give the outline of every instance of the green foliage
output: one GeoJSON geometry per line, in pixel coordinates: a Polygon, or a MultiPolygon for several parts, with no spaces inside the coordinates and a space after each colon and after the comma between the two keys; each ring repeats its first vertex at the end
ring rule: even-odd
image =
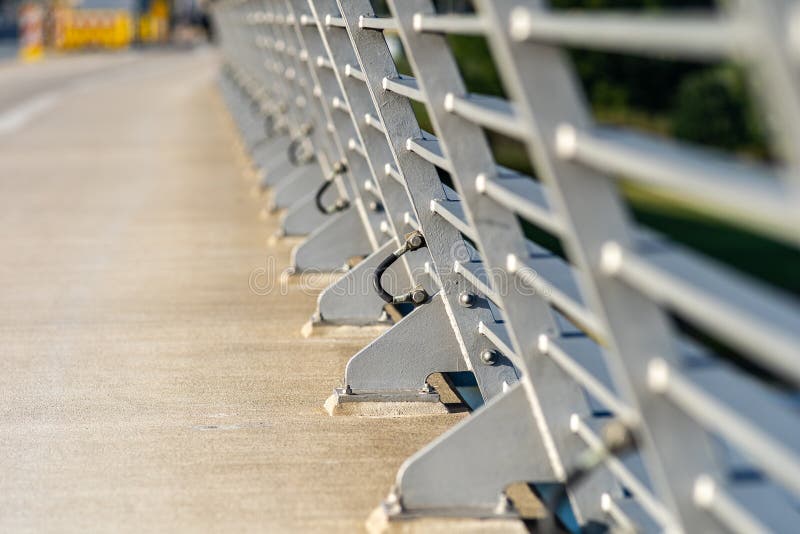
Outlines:
{"type": "Polygon", "coordinates": [[[632,108],[657,113],[667,112],[672,107],[674,92],[685,77],[703,69],[700,65],[607,53],[581,50],[571,52],[573,64],[593,109],[598,111],[628,109],[632,108]]]}
{"type": "Polygon", "coordinates": [[[460,71],[469,91],[471,92],[497,96],[505,96],[504,91],[490,54],[485,38],[477,36],[453,35],[447,35],[448,42],[458,63],[460,71]]]}
{"type": "Polygon", "coordinates": [[[710,145],[729,150],[746,151],[760,155],[764,155],[766,149],[764,131],[747,90],[747,84],[740,70],[729,65],[704,71],[686,77],[681,83],[676,96],[672,116],[672,132],[675,137],[688,141],[704,145],[710,145]]]}

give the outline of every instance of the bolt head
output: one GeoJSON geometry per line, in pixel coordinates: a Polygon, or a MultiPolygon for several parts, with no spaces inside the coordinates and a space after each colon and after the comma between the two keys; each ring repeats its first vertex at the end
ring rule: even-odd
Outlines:
{"type": "Polygon", "coordinates": [[[466,292],[462,292],[459,296],[459,302],[461,306],[466,307],[471,307],[475,304],[476,296],[472,293],[466,292]]]}
{"type": "Polygon", "coordinates": [[[415,234],[410,237],[408,241],[411,246],[415,248],[421,247],[422,243],[422,236],[418,234],[415,234]]]}
{"type": "Polygon", "coordinates": [[[485,349],[480,354],[480,358],[482,362],[487,365],[493,365],[496,361],[499,355],[498,355],[497,351],[489,349],[485,349]]]}
{"type": "Polygon", "coordinates": [[[412,291],[411,298],[412,302],[416,305],[422,304],[426,301],[428,296],[424,289],[416,289],[412,291]]]}
{"type": "Polygon", "coordinates": [[[447,93],[444,100],[444,106],[445,110],[449,112],[454,112],[455,96],[453,93],[447,93]]]}

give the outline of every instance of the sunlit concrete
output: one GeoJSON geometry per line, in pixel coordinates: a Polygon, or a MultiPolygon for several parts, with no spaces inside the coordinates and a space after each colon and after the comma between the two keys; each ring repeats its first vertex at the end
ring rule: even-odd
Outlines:
{"type": "MultiPolygon", "coordinates": [[[[301,336],[300,329],[314,309],[314,296],[291,284],[285,291],[250,282],[264,272],[275,282],[288,261],[289,247],[279,241],[267,248],[267,237],[275,232],[277,220],[257,218],[265,200],[256,198],[230,122],[215,89],[216,57],[207,50],[193,53],[129,55],[81,60],[109,62],[89,78],[75,75],[67,85],[48,78],[46,69],[63,70],[57,60],[40,66],[41,83],[0,98],[0,115],[42,92],[55,92],[58,100],[0,139],[0,508],[0,532],[167,531],[349,532],[362,530],[369,513],[388,492],[401,461],[463,416],[454,414],[400,419],[330,418],[323,409],[324,400],[338,384],[347,358],[365,342],[357,338],[301,336]]],[[[7,72],[0,71],[0,94],[14,82],[7,72]]]]}

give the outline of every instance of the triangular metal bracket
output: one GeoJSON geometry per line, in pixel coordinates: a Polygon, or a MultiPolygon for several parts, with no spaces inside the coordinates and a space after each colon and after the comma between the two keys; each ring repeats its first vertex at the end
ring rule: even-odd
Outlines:
{"type": "Polygon", "coordinates": [[[467,370],[458,344],[447,316],[442,297],[437,294],[427,303],[417,308],[351,358],[345,370],[345,387],[353,394],[358,394],[395,392],[405,394],[426,389],[426,378],[434,372],[451,372],[467,370]]]}
{"type": "MultiPolygon", "coordinates": [[[[324,179],[318,165],[307,165],[296,169],[283,180],[275,185],[273,194],[270,203],[270,210],[274,211],[290,207],[300,199],[307,195],[309,191],[316,191],[324,179]]],[[[336,190],[330,192],[333,200],[338,196],[336,190]]],[[[328,198],[324,198],[325,202],[329,202],[328,198]]]]}
{"type": "Polygon", "coordinates": [[[504,491],[513,482],[555,482],[555,477],[523,383],[518,381],[504,393],[493,398],[485,405],[408,459],[399,470],[394,491],[383,505],[389,518],[405,518],[422,516],[465,517],[485,518],[494,517],[505,517],[511,514],[504,491]]]}
{"type": "Polygon", "coordinates": [[[337,214],[327,216],[330,220],[315,230],[299,245],[292,252],[292,265],[297,273],[310,270],[314,270],[322,272],[334,271],[343,267],[349,259],[355,256],[365,256],[371,252],[371,247],[364,226],[357,209],[351,208],[337,214]]]}
{"type": "MultiPolygon", "coordinates": [[[[388,320],[384,308],[386,304],[379,296],[373,287],[372,274],[380,263],[398,247],[396,240],[389,240],[378,249],[348,272],[344,276],[324,290],[318,297],[318,307],[314,322],[319,324],[358,325],[385,324],[388,320]]],[[[397,293],[398,288],[410,287],[408,272],[399,263],[394,267],[389,267],[384,276],[384,286],[397,293]]]]}
{"type": "Polygon", "coordinates": [[[312,191],[290,206],[281,218],[280,223],[281,230],[280,231],[283,236],[303,236],[309,234],[329,221],[331,217],[320,212],[315,203],[315,193],[312,191]]]}

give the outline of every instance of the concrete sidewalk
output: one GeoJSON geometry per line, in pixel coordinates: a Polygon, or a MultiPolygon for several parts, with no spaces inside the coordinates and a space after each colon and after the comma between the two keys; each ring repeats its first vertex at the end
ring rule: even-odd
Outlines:
{"type": "Polygon", "coordinates": [[[250,289],[250,276],[274,262],[274,275],[288,264],[289,247],[280,243],[268,249],[265,242],[277,223],[256,218],[264,201],[252,196],[244,159],[235,149],[236,137],[215,88],[216,58],[211,52],[153,55],[72,90],[19,131],[0,139],[0,343],[0,531],[258,531],[263,532],[360,531],[369,513],[389,491],[400,462],[461,418],[457,415],[397,419],[329,418],[322,404],[341,377],[346,359],[366,342],[362,339],[300,338],[300,328],[313,311],[315,298],[295,287],[260,295],[250,289]]]}

